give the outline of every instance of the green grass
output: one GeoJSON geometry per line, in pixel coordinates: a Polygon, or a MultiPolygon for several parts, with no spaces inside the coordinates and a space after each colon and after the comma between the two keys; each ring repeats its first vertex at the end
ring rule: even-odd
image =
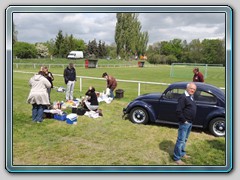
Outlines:
{"type": "MultiPolygon", "coordinates": [[[[96,119],[92,119],[85,116],[79,116],[77,125],[70,125],[65,122],[59,121],[52,119],[45,119],[43,123],[39,124],[32,123],[31,118],[31,105],[26,103],[26,101],[29,91],[28,82],[32,74],[26,74],[14,72],[13,79],[13,165],[161,165],[168,166],[175,165],[172,159],[173,150],[177,135],[177,127],[160,125],[136,125],[127,120],[122,120],[122,108],[126,106],[128,102],[137,96],[137,84],[123,83],[118,83],[118,88],[125,89],[124,98],[120,99],[115,99],[111,104],[101,103],[100,107],[103,111],[103,117],[96,119]]],[[[193,129],[190,136],[187,146],[187,151],[193,158],[185,161],[188,165],[211,166],[224,166],[226,157],[225,150],[225,137],[217,138],[199,130],[193,129]]],[[[77,68],[77,75],[86,76],[100,77],[105,71],[119,79],[123,79],[171,83],[178,81],[187,81],[192,79],[174,78],[169,78],[170,66],[160,66],[151,68],[101,68],[93,69],[77,68]]],[[[79,92],[79,82],[78,80],[75,87],[74,96],[77,97],[83,96],[89,85],[94,85],[98,91],[104,90],[106,83],[105,81],[86,79],[82,81],[84,86],[83,92],[79,92]]],[[[163,91],[167,86],[152,85],[141,85],[141,93],[163,91]]],[[[215,77],[208,78],[207,82],[220,87],[225,87],[225,80],[219,75],[222,79],[219,80],[215,77]]],[[[65,95],[53,89],[51,93],[51,97],[52,101],[63,100],[65,95]]],[[[65,86],[64,82],[62,77],[55,76],[54,86],[65,86]]],[[[63,68],[57,67],[50,70],[55,74],[63,74],[63,68]]],[[[39,69],[25,68],[20,71],[37,72],[39,69]]]]}

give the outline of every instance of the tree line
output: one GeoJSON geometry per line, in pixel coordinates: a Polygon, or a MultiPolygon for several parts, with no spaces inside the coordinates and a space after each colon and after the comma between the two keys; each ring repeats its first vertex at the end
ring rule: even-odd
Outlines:
{"type": "Polygon", "coordinates": [[[185,40],[178,39],[174,39],[170,41],[165,41],[154,43],[155,44],[149,46],[147,51],[149,62],[155,64],[160,64],[183,63],[193,63],[214,64],[223,64],[225,67],[225,43],[224,39],[205,39],[201,41],[199,39],[195,39],[193,40],[189,43],[185,40]]]}
{"type": "Polygon", "coordinates": [[[55,39],[56,40],[52,39],[49,41],[32,44],[25,42],[18,42],[15,38],[13,46],[13,53],[15,57],[20,58],[47,58],[51,57],[60,58],[66,58],[70,51],[74,50],[77,51],[83,51],[86,57],[87,56],[94,56],[99,58],[103,58],[107,55],[107,51],[105,43],[101,41],[101,40],[97,43],[95,39],[91,41],[89,41],[87,45],[82,39],[80,39],[74,38],[72,34],[69,36],[68,34],[64,35],[63,34],[62,30],[59,30],[58,34],[57,34],[55,39]]]}
{"type": "Polygon", "coordinates": [[[52,57],[59,58],[66,58],[69,52],[73,50],[78,51],[83,51],[85,57],[108,58],[130,60],[136,57],[147,56],[148,61],[153,64],[169,64],[178,62],[179,63],[193,63],[216,64],[221,64],[225,65],[225,43],[224,39],[205,39],[201,41],[198,39],[194,39],[188,44],[186,40],[176,39],[158,42],[147,46],[149,38],[148,32],[142,32],[141,28],[142,28],[140,21],[138,19],[138,13],[117,13],[116,16],[117,21],[115,28],[115,43],[107,46],[102,39],[97,42],[95,38],[87,43],[84,40],[75,38],[73,35],[63,34],[62,30],[59,30],[55,38],[48,41],[32,44],[25,42],[20,42],[16,39],[18,33],[14,24],[13,25],[13,53],[14,57],[23,58],[48,58],[52,57]]]}

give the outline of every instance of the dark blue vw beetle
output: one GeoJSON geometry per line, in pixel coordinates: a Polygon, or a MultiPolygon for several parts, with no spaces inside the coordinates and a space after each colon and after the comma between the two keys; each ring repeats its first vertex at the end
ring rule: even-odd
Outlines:
{"type": "MultiPolygon", "coordinates": [[[[129,119],[134,123],[141,124],[146,124],[150,122],[154,122],[158,123],[178,125],[178,121],[176,115],[176,111],[177,101],[180,95],[184,93],[188,82],[178,82],[170,85],[168,87],[163,93],[151,93],[142,95],[138,97],[127,105],[123,110],[124,115],[128,115],[129,119]]],[[[195,92],[194,96],[197,106],[197,113],[195,121],[193,123],[193,127],[207,129],[215,136],[225,136],[225,93],[219,88],[209,84],[203,83],[196,83],[197,87],[197,91],[195,92]]]]}

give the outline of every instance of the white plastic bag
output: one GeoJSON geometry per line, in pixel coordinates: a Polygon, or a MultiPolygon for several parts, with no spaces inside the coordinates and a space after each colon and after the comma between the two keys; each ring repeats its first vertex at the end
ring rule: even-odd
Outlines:
{"type": "Polygon", "coordinates": [[[110,89],[108,88],[106,88],[106,95],[109,96],[110,94],[110,89]]]}

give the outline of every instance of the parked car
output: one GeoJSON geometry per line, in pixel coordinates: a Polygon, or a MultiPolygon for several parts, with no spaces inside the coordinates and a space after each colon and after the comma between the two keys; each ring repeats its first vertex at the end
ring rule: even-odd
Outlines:
{"type": "MultiPolygon", "coordinates": [[[[128,117],[133,123],[142,124],[146,124],[150,122],[160,123],[167,124],[178,125],[178,120],[176,114],[176,108],[180,95],[184,93],[188,82],[178,82],[170,85],[167,88],[163,93],[151,93],[142,95],[138,97],[127,105],[127,107],[123,109],[123,114],[128,116],[128,117]]],[[[201,128],[205,130],[209,130],[214,136],[225,136],[225,93],[219,88],[209,84],[203,83],[196,83],[197,87],[197,91],[195,92],[194,96],[197,106],[197,111],[196,118],[193,123],[193,127],[201,128]]]]}

